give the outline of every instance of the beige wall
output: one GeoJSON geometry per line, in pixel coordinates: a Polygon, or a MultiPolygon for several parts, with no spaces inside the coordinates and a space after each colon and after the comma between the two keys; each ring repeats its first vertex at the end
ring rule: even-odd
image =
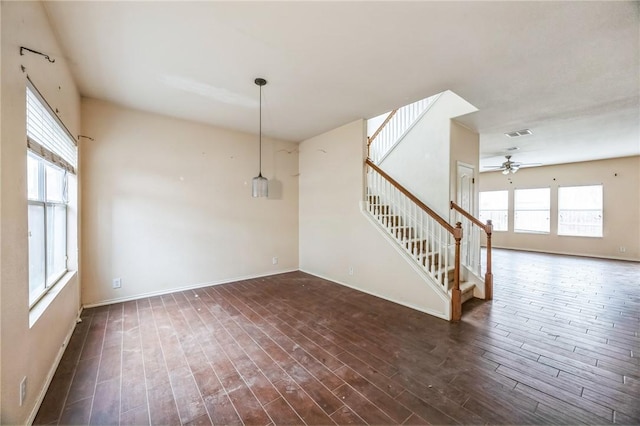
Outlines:
{"type": "MultiPolygon", "coordinates": [[[[454,120],[450,120],[450,179],[449,200],[457,203],[458,197],[458,185],[457,166],[460,163],[470,166],[474,169],[474,177],[477,183],[479,175],[479,135],[475,132],[458,123],[454,120]]],[[[478,187],[475,185],[474,204],[474,209],[471,213],[477,216],[477,199],[478,187]]],[[[450,211],[452,219],[454,216],[450,211]]]]}
{"type": "Polygon", "coordinates": [[[363,165],[365,154],[365,121],[359,120],[300,143],[300,188],[299,211],[300,233],[300,269],[304,271],[413,308],[441,317],[447,317],[449,307],[436,290],[432,289],[373,224],[360,212],[360,203],[363,198],[363,165]],[[349,267],[353,268],[353,275],[349,274],[349,267]]]}
{"type": "Polygon", "coordinates": [[[83,132],[96,140],[83,145],[82,219],[83,269],[82,299],[85,306],[216,283],[298,269],[298,157],[295,144],[263,139],[263,175],[270,179],[270,199],[251,198],[251,179],[258,174],[258,135],[229,131],[191,122],[123,108],[102,101],[82,99],[83,132]],[[112,289],[113,278],[122,278],[122,289],[112,289]],[[278,257],[278,265],[272,265],[272,257],[278,257]]]}
{"type": "Polygon", "coordinates": [[[515,174],[506,176],[498,172],[484,173],[480,175],[480,191],[501,190],[509,190],[509,232],[495,232],[493,238],[493,246],[509,248],[632,260],[640,260],[640,156],[521,169],[515,174]],[[603,184],[604,208],[603,206],[604,236],[600,238],[557,236],[557,188],[563,186],[593,185],[591,184],[603,184]],[[551,191],[551,233],[547,235],[516,233],[512,232],[513,226],[513,189],[549,187],[551,191]],[[620,247],[625,247],[626,252],[620,252],[620,247]]]}
{"type": "Polygon", "coordinates": [[[77,273],[63,286],[59,285],[37,308],[41,311],[47,306],[36,321],[28,306],[28,252],[27,229],[25,95],[26,79],[28,75],[53,108],[58,108],[60,117],[73,134],[78,134],[80,119],[80,100],[67,64],[51,30],[41,3],[37,2],[1,2],[1,60],[2,64],[1,83],[0,180],[1,219],[0,274],[0,342],[1,364],[0,424],[24,424],[34,412],[61,353],[62,346],[74,326],[79,309],[79,287],[77,273]],[[56,59],[52,65],[42,57],[28,53],[23,56],[19,54],[20,45],[45,52],[56,59]],[[19,406],[19,385],[23,377],[27,377],[27,397],[23,406],[19,406]],[[26,66],[26,73],[21,72],[21,65],[26,66]]]}

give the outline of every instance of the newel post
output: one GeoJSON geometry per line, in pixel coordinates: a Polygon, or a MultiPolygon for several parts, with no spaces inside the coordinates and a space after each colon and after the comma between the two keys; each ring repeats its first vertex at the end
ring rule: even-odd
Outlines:
{"type": "Polygon", "coordinates": [[[492,262],[492,234],[493,226],[491,220],[487,220],[487,225],[485,226],[485,230],[487,238],[487,245],[486,249],[487,253],[487,257],[485,279],[485,300],[492,300],[493,296],[493,285],[492,262]]]}
{"type": "Polygon", "coordinates": [[[452,321],[458,321],[461,319],[462,311],[462,305],[460,283],[460,243],[463,236],[463,231],[461,222],[457,222],[453,235],[455,240],[454,279],[454,286],[452,290],[452,321]]]}

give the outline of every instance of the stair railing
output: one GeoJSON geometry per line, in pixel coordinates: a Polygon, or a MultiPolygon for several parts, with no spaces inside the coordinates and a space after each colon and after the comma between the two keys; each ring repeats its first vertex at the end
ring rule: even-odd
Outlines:
{"type": "Polygon", "coordinates": [[[406,132],[416,123],[418,119],[438,97],[433,96],[391,111],[384,121],[368,140],[367,144],[368,152],[368,156],[375,163],[379,163],[382,158],[390,151],[406,132]],[[375,145],[371,146],[375,140],[375,145]]]}
{"type": "Polygon", "coordinates": [[[451,284],[451,317],[453,321],[461,320],[462,306],[460,284],[460,243],[463,236],[463,232],[460,221],[454,227],[427,206],[410,192],[377,166],[368,158],[365,163],[367,170],[367,191],[365,203],[369,212],[399,243],[427,274],[447,293],[451,284]],[[452,248],[451,237],[455,245],[453,252],[453,277],[451,277],[451,254],[452,248]]]}
{"type": "Polygon", "coordinates": [[[450,203],[450,208],[458,212],[465,218],[471,222],[471,224],[476,226],[481,230],[485,232],[487,244],[486,245],[486,270],[484,278],[485,294],[485,300],[492,300],[493,286],[492,261],[491,250],[492,252],[492,239],[491,241],[493,225],[491,220],[487,220],[487,223],[485,224],[458,205],[452,201],[450,203]]]}

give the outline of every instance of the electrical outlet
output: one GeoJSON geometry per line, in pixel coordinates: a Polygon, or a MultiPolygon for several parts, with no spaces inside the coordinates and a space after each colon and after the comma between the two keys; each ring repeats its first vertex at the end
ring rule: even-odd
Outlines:
{"type": "Polygon", "coordinates": [[[121,288],[122,284],[122,279],[120,278],[114,278],[112,282],[112,285],[114,289],[118,289],[121,288]]]}
{"type": "Polygon", "coordinates": [[[278,257],[273,257],[272,259],[272,263],[273,265],[277,265],[278,263],[278,257]]]}
{"type": "Polygon", "coordinates": [[[353,266],[349,266],[348,273],[348,274],[352,276],[353,274],[354,276],[354,270],[353,266]]]}
{"type": "Polygon", "coordinates": [[[25,376],[20,383],[19,388],[19,404],[21,407],[24,403],[26,399],[27,393],[27,377],[25,376]]]}
{"type": "Polygon", "coordinates": [[[626,251],[626,247],[622,246],[619,247],[619,252],[621,253],[625,253],[626,251]]]}

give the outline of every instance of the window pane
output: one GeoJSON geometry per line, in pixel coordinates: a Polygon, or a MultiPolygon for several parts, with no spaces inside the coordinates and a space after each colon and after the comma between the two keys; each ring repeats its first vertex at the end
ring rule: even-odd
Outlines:
{"type": "Polygon", "coordinates": [[[514,209],[515,213],[514,222],[514,228],[515,232],[550,233],[550,188],[537,188],[535,189],[514,190],[514,209]]]}
{"type": "Polygon", "coordinates": [[[29,299],[31,303],[40,296],[45,289],[45,245],[44,206],[29,204],[28,208],[29,246],[29,299]]]}
{"type": "Polygon", "coordinates": [[[64,171],[61,169],[49,164],[45,163],[45,171],[46,193],[46,201],[53,202],[64,202],[64,171]]]}
{"type": "Polygon", "coordinates": [[[488,219],[492,221],[494,231],[508,231],[508,191],[504,190],[505,191],[494,191],[480,192],[479,202],[480,206],[479,213],[479,219],[484,223],[486,223],[488,219]]]}
{"type": "Polygon", "coordinates": [[[40,192],[39,165],[40,161],[36,158],[31,155],[27,155],[27,177],[28,199],[35,200],[42,200],[40,192]]]}
{"type": "Polygon", "coordinates": [[[603,196],[602,185],[596,185],[592,186],[568,187],[562,187],[558,189],[558,205],[559,203],[558,231],[558,235],[600,237],[603,235],[603,219],[602,210],[603,196]]]}
{"type": "Polygon", "coordinates": [[[47,286],[53,284],[66,270],[66,205],[47,205],[47,286]]]}

